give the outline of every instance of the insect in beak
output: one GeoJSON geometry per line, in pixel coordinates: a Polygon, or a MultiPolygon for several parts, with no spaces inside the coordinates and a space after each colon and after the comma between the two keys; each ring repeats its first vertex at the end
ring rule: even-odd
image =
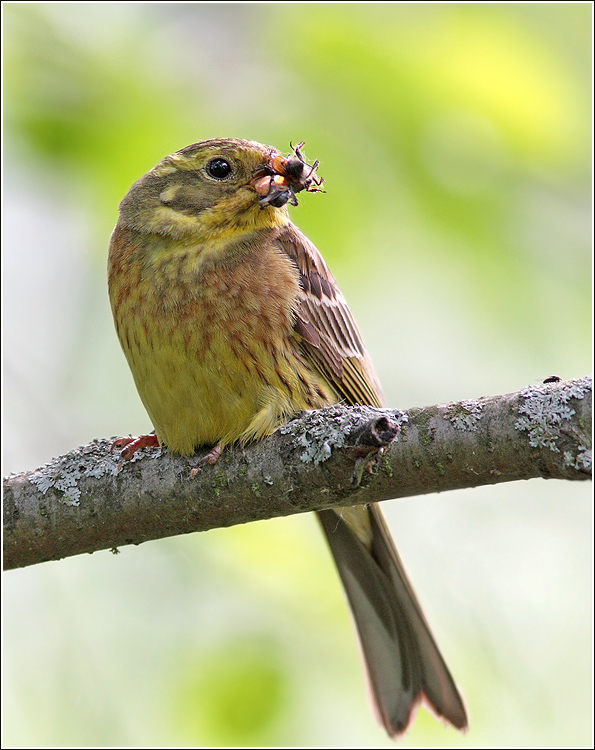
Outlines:
{"type": "Polygon", "coordinates": [[[324,180],[315,174],[319,161],[314,162],[311,166],[305,159],[301,150],[304,145],[303,141],[293,149],[294,153],[286,158],[277,152],[271,152],[268,164],[258,169],[255,173],[250,183],[259,196],[259,203],[261,210],[269,205],[279,208],[288,203],[295,206],[299,204],[295,194],[304,190],[308,192],[320,192],[324,180]]]}

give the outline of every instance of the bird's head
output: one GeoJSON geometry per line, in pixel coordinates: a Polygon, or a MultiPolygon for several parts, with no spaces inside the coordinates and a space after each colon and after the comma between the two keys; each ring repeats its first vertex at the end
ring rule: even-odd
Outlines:
{"type": "Polygon", "coordinates": [[[323,182],[315,173],[318,163],[307,164],[299,144],[287,158],[272,147],[251,141],[227,138],[199,142],[170,155],[134,184],[120,205],[120,222],[129,228],[145,233],[156,233],[177,239],[200,236],[204,241],[221,240],[246,232],[288,224],[287,202],[297,206],[296,194],[301,191],[318,192],[323,182]]]}

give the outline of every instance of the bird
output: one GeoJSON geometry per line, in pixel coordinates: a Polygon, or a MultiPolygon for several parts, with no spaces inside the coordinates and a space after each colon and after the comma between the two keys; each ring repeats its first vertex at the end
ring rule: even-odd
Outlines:
{"type": "MultiPolygon", "coordinates": [[[[209,448],[202,461],[215,464],[225,447],[235,444],[245,445],[268,437],[299,412],[337,404],[383,407],[383,393],[356,323],[344,297],[318,249],[291,221],[287,205],[297,205],[298,192],[321,192],[323,181],[317,174],[318,162],[308,164],[301,143],[286,156],[272,146],[238,138],[216,138],[197,142],[168,156],[135,183],[120,203],[118,221],[111,237],[108,264],[109,296],[116,330],[140,397],[154,428],[154,434],[120,440],[124,460],[144,445],[165,445],[170,453],[188,456],[209,448]]],[[[420,703],[425,703],[437,716],[460,730],[468,726],[465,704],[433,637],[378,504],[320,510],[316,512],[339,573],[359,637],[376,714],[391,738],[408,729],[420,703]]]]}

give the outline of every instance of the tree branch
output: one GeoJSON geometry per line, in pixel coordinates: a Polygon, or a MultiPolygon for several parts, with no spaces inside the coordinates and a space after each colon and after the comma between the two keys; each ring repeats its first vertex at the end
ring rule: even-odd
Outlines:
{"type": "Polygon", "coordinates": [[[516,393],[405,411],[338,406],[301,414],[268,439],[245,448],[228,448],[215,466],[200,465],[196,457],[180,458],[159,449],[144,449],[127,463],[111,450],[112,440],[95,440],[36,470],[4,479],[4,567],[8,569],[159,538],[301,512],[538,477],[577,480],[591,478],[591,430],[592,380],[588,378],[530,386],[516,393]]]}

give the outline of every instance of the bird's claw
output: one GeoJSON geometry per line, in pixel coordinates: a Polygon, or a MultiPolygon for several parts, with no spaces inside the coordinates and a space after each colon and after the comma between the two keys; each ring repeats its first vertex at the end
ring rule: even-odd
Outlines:
{"type": "Polygon", "coordinates": [[[139,450],[145,447],[159,447],[159,442],[155,433],[135,437],[119,438],[112,443],[111,450],[118,449],[120,450],[120,457],[124,460],[128,460],[132,459],[135,453],[139,450]]]}

